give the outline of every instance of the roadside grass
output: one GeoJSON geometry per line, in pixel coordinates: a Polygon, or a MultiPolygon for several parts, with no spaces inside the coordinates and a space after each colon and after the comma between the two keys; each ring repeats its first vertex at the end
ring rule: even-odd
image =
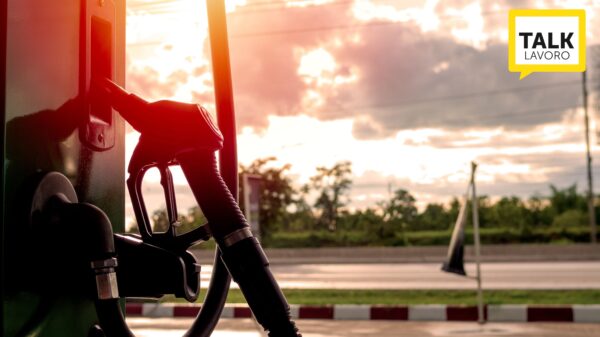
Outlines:
{"type": "MultiPolygon", "coordinates": [[[[320,289],[282,289],[290,304],[314,305],[356,304],[387,305],[445,304],[456,305],[476,305],[476,291],[460,290],[354,290],[320,289]]],[[[488,290],[483,292],[485,304],[514,304],[547,305],[590,304],[600,304],[600,290],[488,290]]],[[[239,289],[230,289],[227,303],[246,303],[239,289]]],[[[167,296],[160,300],[164,302],[185,303],[185,300],[167,296]]],[[[200,303],[207,290],[202,289],[200,303]]]]}
{"type": "MultiPolygon", "coordinates": [[[[272,248],[343,247],[379,246],[425,246],[448,245],[451,237],[451,230],[408,231],[404,233],[396,232],[393,237],[385,238],[373,237],[373,233],[357,230],[340,230],[335,232],[325,231],[276,232],[267,238],[263,238],[264,247],[272,248]]],[[[589,228],[584,226],[562,227],[555,226],[522,230],[515,228],[481,228],[480,235],[482,244],[531,243],[565,244],[574,243],[589,243],[589,228]]],[[[473,235],[470,228],[467,228],[465,236],[466,244],[472,244],[473,235]]]]}

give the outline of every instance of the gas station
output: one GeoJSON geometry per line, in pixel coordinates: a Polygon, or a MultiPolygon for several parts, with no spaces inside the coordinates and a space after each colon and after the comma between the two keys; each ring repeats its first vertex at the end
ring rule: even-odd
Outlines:
{"type": "MultiPolygon", "coordinates": [[[[508,311],[484,305],[481,281],[477,202],[473,202],[478,291],[478,311],[468,311],[469,319],[483,324],[491,315],[499,319],[483,327],[464,322],[465,308],[419,306],[396,308],[328,306],[324,308],[290,306],[280,287],[281,282],[259,241],[258,222],[260,176],[243,174],[243,200],[238,201],[238,161],[236,117],[225,0],[206,0],[206,6],[216,121],[202,105],[168,100],[150,101],[126,89],[126,4],[124,0],[6,0],[0,6],[0,70],[0,96],[4,126],[1,139],[3,156],[0,250],[1,323],[4,337],[62,336],[92,337],[249,335],[278,337],[299,336],[396,336],[517,335],[524,332],[532,336],[566,336],[568,326],[552,323],[533,328],[520,323],[500,323],[508,311]],[[181,231],[172,169],[179,166],[207,223],[186,232],[181,231]],[[169,224],[163,232],[153,227],[141,184],[149,170],[158,170],[169,224]],[[159,299],[166,295],[192,303],[203,298],[200,308],[185,304],[181,306],[188,314],[177,317],[172,306],[166,318],[157,314],[152,321],[141,314],[150,306],[127,301],[142,298],[159,299]],[[189,248],[212,241],[216,243],[208,284],[201,276],[208,269],[189,248]],[[141,136],[127,165],[124,153],[127,123],[141,136]],[[232,308],[225,305],[232,280],[242,293],[248,306],[232,308]],[[126,233],[125,204],[131,202],[139,234],[126,233]],[[458,323],[432,323],[438,316],[449,322],[456,309],[458,323]],[[408,320],[425,322],[396,322],[392,320],[408,320]]],[[[464,276],[463,249],[468,197],[464,199],[443,269],[464,276]]],[[[596,324],[571,330],[585,336],[597,333],[596,306],[573,309],[570,320],[596,324]]],[[[471,175],[472,200],[476,200],[473,161],[471,175]]],[[[530,309],[516,308],[526,316],[530,309]]],[[[595,249],[585,250],[596,259],[595,249]]],[[[316,261],[324,256],[309,256],[316,261]]]]}

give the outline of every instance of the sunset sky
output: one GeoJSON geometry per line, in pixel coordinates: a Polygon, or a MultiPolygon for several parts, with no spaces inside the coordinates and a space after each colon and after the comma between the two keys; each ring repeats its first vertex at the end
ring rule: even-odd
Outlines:
{"type": "MultiPolygon", "coordinates": [[[[410,190],[420,203],[449,201],[451,197],[464,193],[468,179],[469,161],[476,160],[480,165],[477,179],[479,193],[492,196],[547,194],[549,183],[564,187],[578,181],[581,192],[585,187],[585,167],[581,89],[581,74],[537,73],[519,81],[519,73],[509,73],[507,67],[507,34],[508,10],[515,8],[585,8],[587,17],[589,86],[592,93],[600,84],[592,68],[600,66],[600,49],[592,46],[600,41],[600,1],[499,1],[301,0],[291,1],[261,0],[227,1],[234,92],[239,131],[238,146],[240,163],[247,164],[258,157],[277,156],[279,165],[290,162],[297,185],[305,183],[319,165],[332,166],[336,161],[348,160],[353,163],[352,208],[370,206],[388,197],[388,186],[410,190]]],[[[214,112],[205,4],[197,0],[129,0],[127,7],[127,88],[148,99],[172,99],[199,103],[214,112]]],[[[132,149],[138,136],[131,131],[127,136],[128,154],[132,149]]],[[[596,157],[595,121],[592,117],[592,141],[596,157]]],[[[185,197],[181,210],[188,207],[193,199],[185,197]]],[[[592,116],[599,101],[592,97],[592,116]]],[[[178,174],[177,183],[184,183],[178,174]]]]}

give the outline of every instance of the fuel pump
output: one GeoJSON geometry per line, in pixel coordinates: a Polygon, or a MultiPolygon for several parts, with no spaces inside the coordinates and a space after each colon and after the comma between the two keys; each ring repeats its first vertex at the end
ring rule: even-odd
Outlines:
{"type": "Polygon", "coordinates": [[[222,0],[207,0],[219,127],[213,124],[208,114],[200,106],[167,101],[151,103],[125,92],[112,82],[124,84],[124,0],[60,0],[52,2],[36,0],[9,0],[0,7],[0,54],[3,65],[0,81],[4,126],[1,140],[4,160],[2,183],[3,188],[1,246],[2,331],[4,336],[133,336],[124,319],[122,299],[128,297],[158,297],[169,293],[193,302],[200,295],[199,266],[187,249],[193,244],[213,237],[218,244],[211,282],[201,311],[185,336],[209,336],[216,325],[225,301],[231,275],[239,285],[259,323],[273,336],[297,336],[298,332],[290,318],[287,302],[269,270],[266,257],[237,206],[237,166],[235,144],[235,121],[229,64],[224,4],[222,0]],[[181,166],[210,224],[179,236],[173,223],[177,213],[170,170],[171,165],[181,166]],[[140,191],[141,178],[150,167],[157,167],[161,173],[171,225],[166,233],[152,233],[140,191]],[[140,228],[140,236],[119,234],[123,229],[123,186],[124,124],[116,110],[142,134],[129,169],[128,186],[140,228]],[[220,149],[218,170],[215,154],[220,149]]]}

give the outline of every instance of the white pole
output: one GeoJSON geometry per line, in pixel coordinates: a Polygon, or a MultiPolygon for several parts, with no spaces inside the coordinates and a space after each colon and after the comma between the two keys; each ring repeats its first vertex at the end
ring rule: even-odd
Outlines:
{"type": "Polygon", "coordinates": [[[478,200],[476,192],[475,177],[475,173],[477,165],[474,161],[471,163],[472,167],[471,181],[472,191],[472,200],[473,222],[474,245],[475,250],[476,270],[477,291],[478,309],[478,324],[484,324],[485,322],[484,311],[483,294],[481,282],[480,255],[480,241],[479,228],[478,205],[478,200]]]}
{"type": "Polygon", "coordinates": [[[585,70],[582,74],[582,86],[583,90],[582,94],[583,98],[584,118],[585,126],[586,154],[587,174],[588,192],[587,190],[588,206],[588,217],[590,228],[591,243],[595,244],[597,240],[596,238],[597,232],[595,214],[595,206],[593,188],[592,158],[590,149],[591,145],[590,143],[589,126],[588,103],[587,78],[585,70]]]}

